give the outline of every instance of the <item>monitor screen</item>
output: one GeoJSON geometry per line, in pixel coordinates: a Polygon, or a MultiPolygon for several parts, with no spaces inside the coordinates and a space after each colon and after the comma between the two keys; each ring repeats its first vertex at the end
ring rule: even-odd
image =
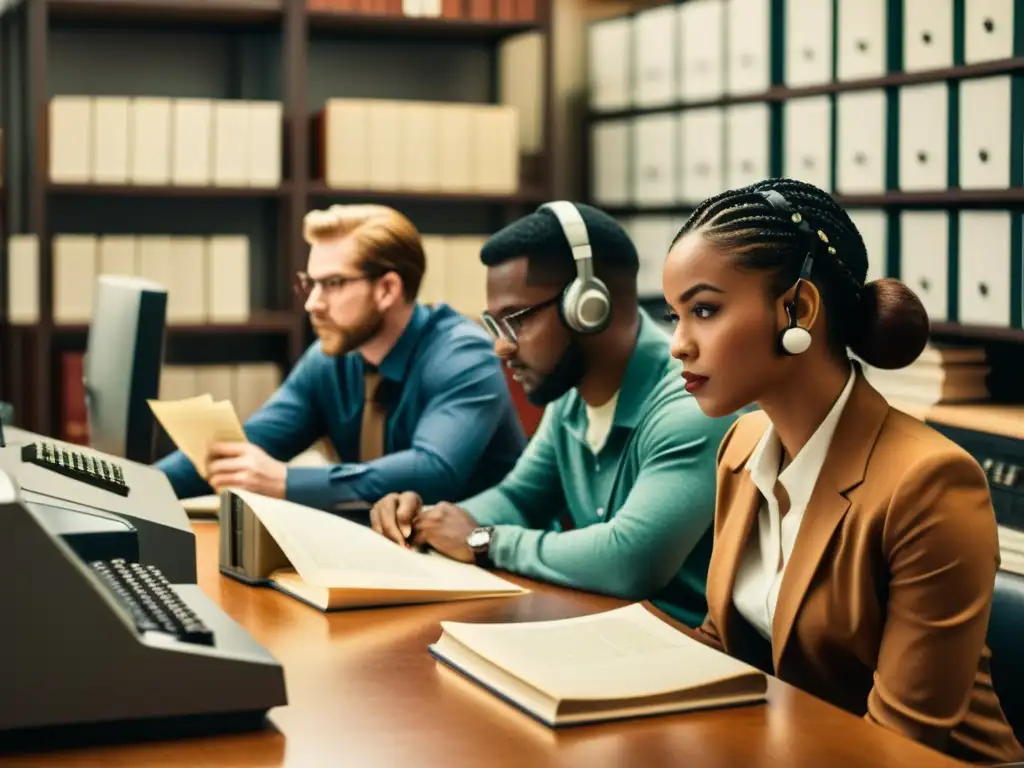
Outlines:
{"type": "Polygon", "coordinates": [[[158,397],[160,373],[164,350],[167,290],[158,283],[138,277],[103,275],[96,280],[92,319],[89,327],[84,369],[84,382],[91,447],[106,453],[145,463],[152,461],[154,433],[154,420],[146,400],[158,397]]]}

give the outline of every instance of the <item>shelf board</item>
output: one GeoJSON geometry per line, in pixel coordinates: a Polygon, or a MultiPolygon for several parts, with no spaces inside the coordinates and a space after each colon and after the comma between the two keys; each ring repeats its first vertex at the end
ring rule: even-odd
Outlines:
{"type": "MultiPolygon", "coordinates": [[[[957,188],[923,192],[906,192],[895,190],[875,194],[853,195],[832,194],[836,202],[847,207],[933,207],[954,208],[1016,206],[1024,206],[1024,187],[984,190],[966,190],[957,188]]],[[[605,206],[591,202],[595,206],[614,216],[677,215],[688,213],[696,207],[697,203],[649,207],[627,206],[605,206]]]]}
{"type": "MultiPolygon", "coordinates": [[[[287,333],[292,330],[295,318],[291,313],[284,311],[278,312],[264,312],[254,314],[250,320],[243,323],[168,324],[166,330],[168,334],[178,335],[190,334],[216,335],[233,334],[251,335],[287,333]]],[[[64,324],[53,326],[56,333],[68,335],[87,333],[89,326],[85,324],[64,324]]]]}
{"type": "Polygon", "coordinates": [[[955,207],[1013,205],[1024,204],[1024,188],[1016,188],[981,190],[952,188],[945,190],[918,192],[906,192],[894,190],[878,194],[854,195],[835,195],[836,201],[843,205],[852,207],[883,206],[903,207],[912,206],[944,206],[955,207]]]}
{"type": "Polygon", "coordinates": [[[945,81],[958,80],[1024,71],[1024,56],[966,65],[916,72],[897,72],[874,78],[845,81],[835,81],[810,86],[794,88],[778,85],[762,92],[739,95],[728,95],[720,98],[650,107],[640,107],[611,111],[589,112],[587,118],[591,122],[626,118],[649,114],[668,113],[699,108],[732,106],[730,105],[759,102],[781,102],[802,97],[945,81]]]}
{"type": "Polygon", "coordinates": [[[931,332],[933,336],[953,337],[993,341],[1003,341],[1024,343],[1024,329],[970,325],[946,322],[931,322],[931,332]]]}
{"type": "Polygon", "coordinates": [[[283,3],[287,0],[49,0],[48,9],[50,19],[57,22],[72,21],[85,21],[105,23],[136,22],[151,24],[165,22],[211,24],[254,24],[280,21],[283,16],[283,3]]]}
{"type": "Polygon", "coordinates": [[[526,188],[510,194],[493,194],[489,193],[395,190],[333,188],[320,181],[312,181],[308,188],[309,195],[315,197],[385,203],[457,203],[502,204],[510,205],[540,203],[548,198],[539,190],[526,188]]]}
{"type": "Polygon", "coordinates": [[[494,42],[519,33],[541,29],[539,21],[518,21],[459,19],[432,17],[383,16],[370,14],[344,13],[321,10],[310,10],[308,16],[308,24],[311,31],[356,36],[365,39],[414,40],[418,39],[434,42],[464,41],[469,42],[494,42]]]}
{"type": "Polygon", "coordinates": [[[47,188],[49,194],[71,196],[125,196],[148,197],[189,197],[212,198],[276,198],[290,193],[291,185],[287,183],[275,188],[246,187],[221,187],[207,186],[201,187],[179,186],[119,185],[83,183],[48,183],[47,188]]]}

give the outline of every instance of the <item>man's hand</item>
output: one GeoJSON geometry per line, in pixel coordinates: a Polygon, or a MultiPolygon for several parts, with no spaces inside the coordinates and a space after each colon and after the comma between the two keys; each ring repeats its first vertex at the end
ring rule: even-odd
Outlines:
{"type": "Polygon", "coordinates": [[[224,487],[237,487],[274,498],[284,498],[286,489],[287,465],[268,456],[262,449],[250,443],[244,442],[229,442],[210,445],[207,462],[208,483],[219,493],[224,487]]]}
{"type": "Polygon", "coordinates": [[[447,502],[443,502],[422,510],[413,520],[413,544],[417,546],[428,545],[440,553],[454,560],[472,564],[475,560],[474,553],[466,543],[467,537],[479,524],[463,509],[447,502]]]}
{"type": "Polygon", "coordinates": [[[390,493],[382,498],[371,508],[370,515],[372,529],[404,547],[409,548],[409,541],[413,527],[413,520],[424,506],[421,498],[416,492],[405,492],[401,493],[390,493]]]}

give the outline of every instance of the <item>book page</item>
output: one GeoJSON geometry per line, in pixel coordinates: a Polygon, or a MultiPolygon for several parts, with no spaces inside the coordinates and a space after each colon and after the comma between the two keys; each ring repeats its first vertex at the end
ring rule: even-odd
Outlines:
{"type": "Polygon", "coordinates": [[[147,400],[154,415],[175,444],[193,464],[200,476],[207,479],[206,465],[209,446],[215,442],[245,442],[247,438],[231,402],[224,400],[215,402],[209,394],[176,401],[147,400]]]}
{"type": "Polygon", "coordinates": [[[336,588],[390,589],[400,590],[526,592],[526,590],[474,565],[457,562],[443,557],[405,549],[369,528],[329,513],[284,500],[271,498],[239,489],[230,489],[231,493],[240,498],[261,521],[303,580],[314,586],[336,588]]]}
{"type": "Polygon", "coordinates": [[[454,639],[495,665],[556,699],[602,699],[643,697],[684,690],[745,674],[763,675],[759,670],[694,640],[661,620],[637,603],[626,607],[588,616],[553,621],[506,624],[486,624],[441,622],[442,630],[454,639]]]}

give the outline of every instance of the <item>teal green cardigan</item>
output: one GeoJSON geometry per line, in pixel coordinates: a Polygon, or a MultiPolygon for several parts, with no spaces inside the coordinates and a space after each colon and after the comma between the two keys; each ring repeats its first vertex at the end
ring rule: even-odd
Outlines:
{"type": "Polygon", "coordinates": [[[711,549],[715,498],[717,448],[736,416],[708,419],[684,388],[680,365],[669,356],[669,337],[643,312],[636,345],[625,372],[609,437],[596,456],[585,440],[588,419],[584,402],[574,389],[548,406],[527,449],[503,482],[459,504],[481,525],[496,525],[490,556],[497,568],[543,581],[632,600],[648,599],[689,626],[699,626],[706,612],[705,585],[711,549]],[[567,513],[573,522],[572,530],[557,530],[556,521],[567,513]]]}

